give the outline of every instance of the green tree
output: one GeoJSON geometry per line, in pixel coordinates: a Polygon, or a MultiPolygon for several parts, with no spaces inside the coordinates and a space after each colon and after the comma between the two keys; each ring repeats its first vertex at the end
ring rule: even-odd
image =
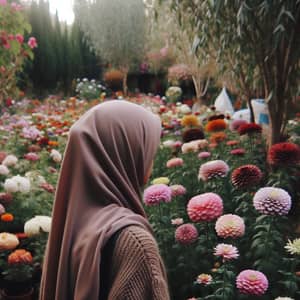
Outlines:
{"type": "Polygon", "coordinates": [[[80,25],[91,46],[99,56],[113,67],[120,69],[124,73],[123,86],[124,93],[127,94],[127,78],[129,70],[140,62],[143,56],[145,36],[145,7],[142,0],[104,0],[92,1],[77,0],[75,3],[75,14],[80,21],[80,25]]]}
{"type": "Polygon", "coordinates": [[[235,76],[248,87],[254,82],[261,82],[264,90],[264,97],[268,107],[270,116],[270,134],[269,139],[270,145],[279,142],[285,130],[288,118],[288,109],[296,93],[299,82],[299,67],[300,53],[299,49],[300,37],[300,0],[280,0],[276,1],[260,0],[251,1],[247,0],[231,1],[214,0],[195,1],[178,1],[172,0],[174,7],[180,5],[180,9],[192,11],[190,21],[197,30],[198,42],[198,47],[205,47],[208,40],[217,51],[220,65],[224,71],[232,69],[235,76]]]}

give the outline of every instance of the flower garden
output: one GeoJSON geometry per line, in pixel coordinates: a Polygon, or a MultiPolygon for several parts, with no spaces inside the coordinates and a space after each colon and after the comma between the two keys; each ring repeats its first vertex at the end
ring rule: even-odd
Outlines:
{"type": "MultiPolygon", "coordinates": [[[[156,157],[151,183],[144,189],[143,200],[166,264],[173,299],[255,299],[283,299],[278,297],[291,297],[285,299],[296,299],[299,295],[299,218],[299,175],[300,148],[293,142],[276,143],[267,152],[260,125],[223,118],[210,108],[205,114],[193,114],[186,104],[165,105],[158,98],[141,95],[131,100],[145,106],[160,115],[163,126],[161,145],[156,157]]],[[[42,102],[27,99],[17,103],[4,112],[1,119],[1,138],[0,167],[1,185],[0,198],[1,220],[0,224],[1,274],[2,282],[17,281],[38,286],[44,251],[51,220],[51,210],[61,161],[70,126],[85,111],[96,103],[74,98],[64,100],[50,98],[42,102]]]]}
{"type": "Polygon", "coordinates": [[[91,107],[111,99],[134,102],[160,116],[162,126],[161,143],[156,155],[150,181],[140,194],[167,270],[171,300],[295,300],[300,299],[300,156],[299,55],[300,1],[239,1],[101,0],[101,11],[93,1],[74,1],[75,22],[72,26],[60,22],[57,16],[50,15],[48,1],[37,2],[0,0],[0,299],[38,299],[45,250],[51,223],[52,208],[62,161],[70,127],[91,107]],[[115,13],[117,7],[124,19],[115,13]],[[227,95],[225,86],[232,97],[227,95]]]}

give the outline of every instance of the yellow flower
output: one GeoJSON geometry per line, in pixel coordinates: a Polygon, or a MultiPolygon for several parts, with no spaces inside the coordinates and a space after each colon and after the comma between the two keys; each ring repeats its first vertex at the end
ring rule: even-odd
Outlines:
{"type": "Polygon", "coordinates": [[[160,177],[153,179],[151,183],[154,184],[164,184],[168,185],[170,181],[168,177],[160,177]]]}
{"type": "Polygon", "coordinates": [[[288,242],[285,247],[286,250],[291,254],[296,254],[300,255],[300,238],[297,238],[292,241],[288,240],[288,242]]]}
{"type": "Polygon", "coordinates": [[[195,127],[200,126],[200,123],[198,118],[196,118],[198,117],[192,114],[188,114],[190,115],[186,115],[182,118],[181,123],[181,125],[185,127],[195,127]]]}

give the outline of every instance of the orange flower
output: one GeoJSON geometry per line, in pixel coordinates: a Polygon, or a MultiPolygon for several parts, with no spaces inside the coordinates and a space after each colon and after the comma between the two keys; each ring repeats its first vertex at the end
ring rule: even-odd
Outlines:
{"type": "Polygon", "coordinates": [[[48,145],[51,146],[55,147],[59,145],[60,144],[56,141],[48,141],[48,145]]]}
{"type": "Polygon", "coordinates": [[[227,135],[223,132],[219,132],[212,134],[210,138],[210,142],[213,143],[219,143],[223,141],[227,138],[227,135]]]}
{"type": "Polygon", "coordinates": [[[207,132],[211,132],[225,130],[227,126],[226,122],[222,119],[218,119],[210,121],[206,124],[205,129],[207,132]]]}
{"type": "Polygon", "coordinates": [[[14,216],[11,214],[9,213],[5,213],[1,215],[1,220],[4,222],[12,222],[14,220],[14,216]]]}
{"type": "Polygon", "coordinates": [[[21,263],[27,264],[31,264],[33,260],[32,256],[30,252],[25,250],[26,249],[18,249],[14,251],[8,256],[8,263],[11,264],[23,264],[21,263]]]}
{"type": "Polygon", "coordinates": [[[186,115],[182,118],[181,123],[182,126],[187,127],[196,127],[200,125],[199,119],[196,116],[192,114],[188,115],[186,115]]]}

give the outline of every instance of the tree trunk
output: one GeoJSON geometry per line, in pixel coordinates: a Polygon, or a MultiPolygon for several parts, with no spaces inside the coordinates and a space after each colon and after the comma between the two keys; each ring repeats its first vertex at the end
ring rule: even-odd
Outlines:
{"type": "Polygon", "coordinates": [[[275,108],[274,102],[277,103],[278,99],[271,99],[274,101],[269,101],[268,105],[270,122],[270,130],[268,138],[268,143],[269,147],[274,144],[279,143],[282,134],[281,130],[283,126],[282,121],[282,117],[284,113],[283,111],[277,112],[275,108]]]}

